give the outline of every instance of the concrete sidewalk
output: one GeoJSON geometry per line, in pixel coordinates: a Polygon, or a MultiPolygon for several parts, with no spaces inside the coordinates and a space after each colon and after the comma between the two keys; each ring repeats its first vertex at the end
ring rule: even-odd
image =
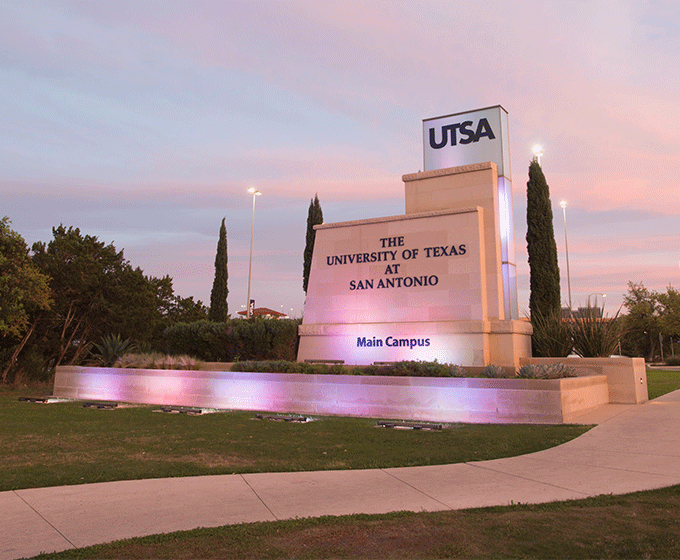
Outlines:
{"type": "Polygon", "coordinates": [[[449,465],[353,471],[331,471],[233,475],[129,481],[0,492],[0,560],[8,560],[139,536],[203,527],[311,516],[390,512],[400,510],[429,511],[524,503],[536,503],[657,488],[680,483],[680,390],[642,405],[608,405],[577,419],[582,423],[598,423],[597,427],[576,439],[558,447],[525,456],[488,461],[449,465]]]}

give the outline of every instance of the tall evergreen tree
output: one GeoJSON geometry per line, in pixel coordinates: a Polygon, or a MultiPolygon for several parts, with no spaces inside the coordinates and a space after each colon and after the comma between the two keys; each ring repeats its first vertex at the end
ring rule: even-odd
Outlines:
{"type": "Polygon", "coordinates": [[[306,244],[304,252],[303,275],[303,290],[307,292],[315,239],[315,233],[314,226],[323,223],[323,215],[317,193],[314,198],[310,202],[307,221],[306,244]]]}
{"type": "Polygon", "coordinates": [[[215,260],[215,275],[213,285],[211,292],[210,307],[208,317],[209,321],[224,322],[228,319],[228,305],[227,301],[228,291],[228,266],[227,243],[227,236],[225,224],[225,218],[223,218],[220,229],[215,260]]]}
{"type": "Polygon", "coordinates": [[[534,158],[529,167],[529,180],[527,184],[527,233],[526,237],[530,272],[530,297],[529,306],[532,320],[538,316],[545,318],[561,312],[560,295],[560,278],[553,224],[553,216],[548,185],[538,160],[534,158]]]}

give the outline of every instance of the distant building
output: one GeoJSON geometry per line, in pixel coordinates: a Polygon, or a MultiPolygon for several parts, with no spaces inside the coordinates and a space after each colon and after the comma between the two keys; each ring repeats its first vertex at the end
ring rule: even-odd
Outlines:
{"type": "MultiPolygon", "coordinates": [[[[258,317],[268,319],[287,319],[288,315],[277,311],[266,308],[255,308],[252,313],[252,317],[258,317]]],[[[247,314],[245,310],[237,312],[237,313],[245,318],[247,314]]]]}
{"type": "Polygon", "coordinates": [[[576,309],[571,309],[568,307],[562,307],[562,318],[566,320],[571,319],[594,318],[599,319],[603,318],[602,307],[590,307],[579,307],[576,309]]]}

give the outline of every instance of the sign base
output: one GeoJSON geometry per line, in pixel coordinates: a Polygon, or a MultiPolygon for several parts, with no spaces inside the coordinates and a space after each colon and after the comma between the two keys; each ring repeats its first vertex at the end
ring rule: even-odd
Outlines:
{"type": "Polygon", "coordinates": [[[297,361],[313,360],[334,361],[340,360],[349,365],[366,365],[378,362],[417,361],[431,361],[473,367],[483,367],[490,364],[517,369],[521,358],[530,355],[531,325],[526,321],[440,321],[436,322],[344,324],[304,324],[299,327],[300,342],[297,361]]]}

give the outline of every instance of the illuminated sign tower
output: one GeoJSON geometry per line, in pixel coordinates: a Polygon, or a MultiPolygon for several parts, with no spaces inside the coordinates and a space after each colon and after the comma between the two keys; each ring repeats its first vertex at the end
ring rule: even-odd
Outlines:
{"type": "MultiPolygon", "coordinates": [[[[496,186],[497,204],[494,213],[498,228],[497,234],[501,244],[504,319],[519,319],[517,296],[511,175],[508,128],[508,114],[501,105],[440,117],[423,120],[424,171],[426,172],[490,162],[495,164],[498,178],[496,186]]],[[[460,192],[458,196],[439,199],[439,206],[452,206],[466,205],[471,201],[480,198],[480,193],[473,193],[473,197],[460,192]]],[[[425,210],[422,203],[409,207],[409,187],[407,186],[407,213],[425,210]]],[[[438,203],[430,201],[424,205],[429,211],[438,203]]]]}
{"type": "Polygon", "coordinates": [[[316,237],[300,339],[298,360],[340,360],[351,365],[406,360],[434,361],[481,367],[491,363],[518,368],[519,358],[530,355],[531,324],[518,320],[507,113],[501,106],[423,120],[424,171],[404,176],[405,215],[316,226],[316,237]]]}

